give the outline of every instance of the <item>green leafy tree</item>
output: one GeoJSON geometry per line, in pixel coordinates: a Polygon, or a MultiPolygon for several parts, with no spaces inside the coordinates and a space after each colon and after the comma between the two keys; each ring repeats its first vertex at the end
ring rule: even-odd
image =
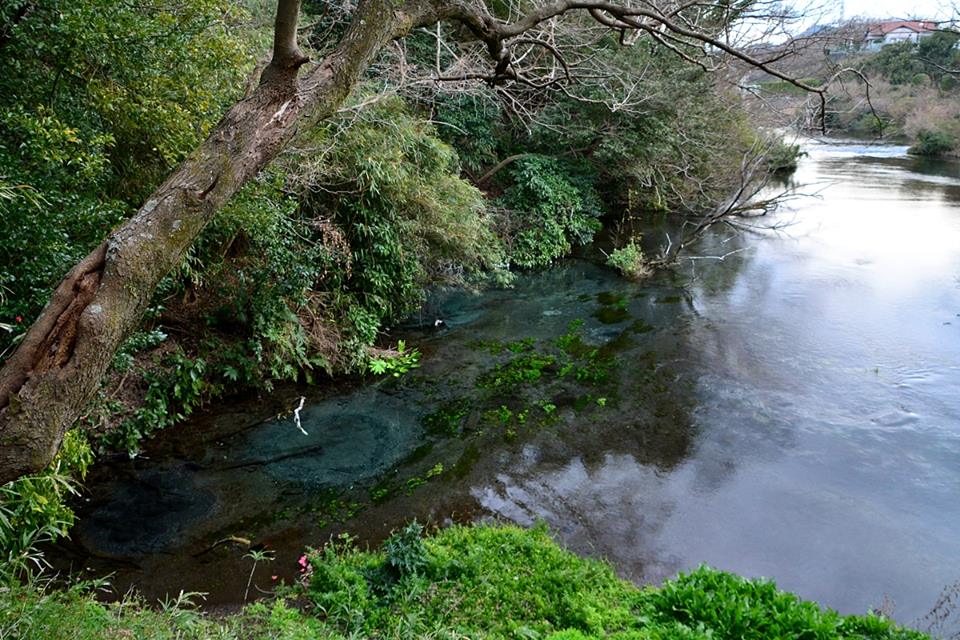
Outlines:
{"type": "Polygon", "coordinates": [[[42,307],[59,278],[137,208],[151,191],[206,135],[227,106],[236,99],[257,39],[247,27],[247,14],[226,0],[147,0],[140,2],[31,0],[4,5],[0,18],[0,62],[6,71],[0,78],[0,171],[7,182],[21,186],[16,202],[1,203],[3,219],[0,233],[0,321],[16,327],[0,339],[0,349],[8,348],[42,307]]]}
{"type": "MultiPolygon", "coordinates": [[[[8,121],[15,141],[26,141],[25,166],[41,171],[44,166],[70,164],[64,152],[76,137],[81,147],[73,177],[78,188],[105,167],[109,154],[117,168],[112,185],[122,197],[149,194],[136,213],[115,227],[117,216],[102,222],[107,239],[79,260],[57,287],[0,373],[0,482],[49,465],[68,427],[82,414],[126,338],[135,330],[150,305],[153,293],[223,206],[270,163],[306,125],[332,118],[391,42],[439,22],[456,24],[477,66],[463,79],[482,79],[493,85],[537,86],[536,74],[565,66],[562,52],[556,65],[537,65],[538,55],[524,65],[519,46],[544,48],[545,26],[569,13],[593,28],[573,30],[572,44],[588,48],[596,25],[632,41],[635,34],[654,44],[667,43],[687,61],[699,56],[712,63],[721,51],[814,93],[824,93],[729,45],[724,16],[741,17],[754,5],[718,0],[709,7],[633,6],[590,0],[573,4],[563,1],[513,12],[451,0],[360,0],[337,44],[330,46],[313,66],[298,44],[299,0],[277,0],[272,57],[244,99],[234,103],[214,127],[197,126],[193,131],[141,140],[111,139],[56,116],[60,111],[35,98],[30,113],[14,107],[8,121]],[[124,150],[155,150],[158,162],[147,167],[163,167],[184,158],[159,186],[138,191],[123,181],[141,170],[122,165],[124,150]],[[179,146],[190,138],[204,140],[188,154],[179,146]],[[54,151],[43,152],[45,130],[55,137],[54,151]]],[[[112,77],[104,78],[114,57],[137,49],[122,33],[113,34],[103,25],[118,24],[133,28],[157,15],[167,26],[147,34],[147,42],[194,32],[170,16],[191,16],[192,4],[131,5],[104,1],[83,15],[51,2],[43,20],[31,11],[4,13],[3,55],[15,65],[31,57],[12,56],[6,52],[36,48],[40,59],[51,65],[52,95],[59,97],[58,76],[86,85],[101,109],[95,115],[117,125],[117,134],[140,128],[133,116],[141,90],[190,104],[193,91],[216,85],[220,67],[198,74],[199,82],[177,84],[187,95],[170,94],[167,82],[134,84],[129,94],[114,95],[112,77]],[[47,55],[48,48],[94,37],[91,55],[85,60],[47,55]]],[[[204,61],[202,52],[190,50],[184,59],[204,61]]],[[[84,209],[69,201],[63,205],[72,213],[84,209]]],[[[220,105],[196,103],[216,113],[220,105]]],[[[160,57],[143,50],[146,61],[160,57]]],[[[186,114],[174,112],[170,124],[186,114]]],[[[764,2],[756,11],[768,16],[764,2]]],[[[8,145],[2,153],[19,153],[8,145]]],[[[128,81],[121,69],[117,81],[128,81]]],[[[234,65],[227,72],[246,71],[234,65]]]]}

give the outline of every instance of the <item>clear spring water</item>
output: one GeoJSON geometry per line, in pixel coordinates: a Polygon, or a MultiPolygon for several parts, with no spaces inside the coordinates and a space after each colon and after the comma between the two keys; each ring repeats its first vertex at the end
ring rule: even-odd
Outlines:
{"type": "MultiPolygon", "coordinates": [[[[943,586],[960,578],[960,228],[960,168],[907,157],[903,147],[812,142],[795,178],[817,196],[797,200],[776,215],[779,233],[715,232],[694,248],[679,269],[640,286],[625,282],[603,267],[599,250],[520,278],[512,290],[438,294],[418,318],[427,326],[441,316],[447,328],[397,331],[424,352],[422,368],[398,380],[345,384],[316,391],[293,389],[212,407],[208,416],[160,435],[141,459],[102,464],[94,476],[73,542],[56,550],[57,565],[113,573],[119,590],[136,583],[151,598],[183,589],[209,592],[212,604],[240,601],[251,562],[230,535],[276,550],[277,560],[257,571],[255,584],[268,591],[274,575],[291,579],[300,550],[344,529],[373,544],[410,518],[439,523],[493,518],[527,524],[544,519],[571,550],[609,559],[623,576],[655,582],[703,562],[747,575],[773,577],[780,586],[850,614],[892,600],[896,619],[908,624],[927,610],[943,586]],[[605,381],[579,380],[548,367],[538,379],[498,390],[480,384],[496,366],[528,353],[560,354],[553,342],[581,320],[578,368],[600,363],[605,381]],[[288,415],[302,393],[309,395],[301,435],[288,415]],[[531,339],[515,354],[495,344],[531,339]]],[[[660,232],[650,227],[647,240],[654,243],[660,232]]]]}

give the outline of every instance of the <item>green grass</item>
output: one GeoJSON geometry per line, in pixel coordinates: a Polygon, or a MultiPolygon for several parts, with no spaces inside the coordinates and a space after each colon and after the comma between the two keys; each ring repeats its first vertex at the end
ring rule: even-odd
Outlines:
{"type": "Polygon", "coordinates": [[[342,638],[331,626],[311,616],[305,615],[283,600],[263,601],[246,607],[243,613],[220,619],[204,616],[195,609],[197,598],[189,596],[152,609],[136,598],[127,598],[117,603],[100,603],[95,600],[95,585],[87,583],[64,590],[50,590],[37,586],[18,586],[9,584],[0,588],[0,638],[7,640],[21,639],[40,640],[215,640],[265,639],[280,640],[316,640],[342,638]]]}
{"type": "Polygon", "coordinates": [[[329,622],[345,633],[394,638],[409,637],[540,638],[571,640],[593,638],[650,639],[761,639],[784,638],[837,639],[918,639],[927,637],[917,632],[900,629],[884,618],[843,616],[778,590],[772,582],[746,579],[705,567],[667,582],[663,587],[642,589],[618,578],[607,563],[577,557],[556,545],[544,528],[488,527],[446,528],[425,539],[392,545],[391,554],[359,551],[343,544],[309,554],[313,571],[306,593],[329,622]],[[391,572],[391,580],[384,580],[383,567],[390,564],[398,549],[418,559],[409,571],[391,572]]]}
{"type": "Polygon", "coordinates": [[[625,640],[764,640],[782,638],[820,640],[919,640],[929,637],[875,616],[844,616],[777,589],[772,582],[746,579],[704,567],[654,588],[639,588],[618,578],[608,564],[575,556],[554,543],[545,528],[462,526],[446,528],[424,538],[418,525],[413,525],[389,538],[380,551],[363,551],[352,546],[348,537],[308,553],[309,569],[303,583],[288,600],[265,601],[247,607],[242,613],[221,619],[210,619],[177,602],[156,611],[132,599],[119,604],[96,603],[89,588],[80,586],[64,591],[8,585],[0,591],[0,638],[74,639],[125,638],[171,639],[256,638],[296,639],[319,638],[540,638],[546,640],[584,640],[602,638],[625,640]]]}

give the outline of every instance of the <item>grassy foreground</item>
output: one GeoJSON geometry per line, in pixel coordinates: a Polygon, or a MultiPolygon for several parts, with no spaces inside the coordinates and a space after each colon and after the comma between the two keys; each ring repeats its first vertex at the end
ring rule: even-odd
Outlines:
{"type": "Polygon", "coordinates": [[[263,638],[289,639],[326,638],[539,638],[557,640],[609,638],[645,640],[672,639],[920,639],[929,637],[874,616],[843,616],[778,590],[771,582],[745,579],[704,567],[655,588],[640,589],[616,577],[608,564],[575,556],[556,545],[545,530],[481,526],[451,527],[424,538],[418,525],[411,525],[388,540],[378,553],[356,550],[347,538],[307,554],[303,582],[290,597],[255,603],[239,614],[223,619],[209,619],[175,602],[153,610],[135,601],[112,604],[96,603],[89,588],[54,591],[6,585],[0,593],[0,638],[74,639],[263,638]]]}

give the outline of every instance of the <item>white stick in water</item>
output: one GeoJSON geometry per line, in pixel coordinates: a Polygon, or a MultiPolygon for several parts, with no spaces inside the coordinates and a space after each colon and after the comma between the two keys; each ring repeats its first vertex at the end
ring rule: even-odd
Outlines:
{"type": "Polygon", "coordinates": [[[302,426],[301,422],[300,413],[304,406],[305,402],[305,397],[301,396],[300,400],[299,405],[294,411],[294,418],[295,426],[300,430],[303,435],[309,435],[302,426]]]}

